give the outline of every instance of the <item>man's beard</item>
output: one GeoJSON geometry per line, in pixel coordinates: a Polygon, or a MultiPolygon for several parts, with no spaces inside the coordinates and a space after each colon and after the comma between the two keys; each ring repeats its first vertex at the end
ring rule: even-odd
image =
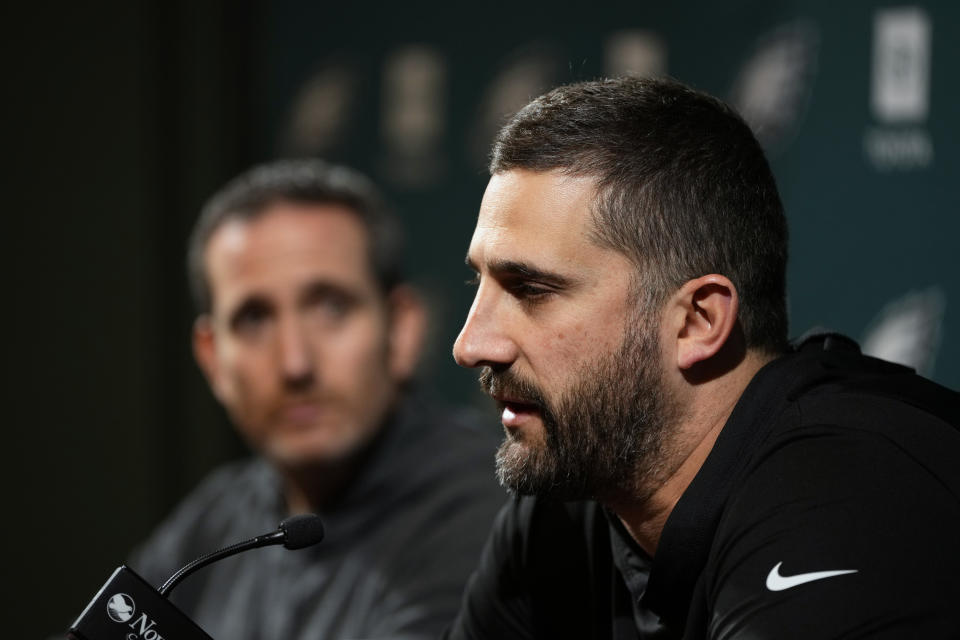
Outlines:
{"type": "Polygon", "coordinates": [[[497,372],[487,366],[479,379],[484,390],[538,408],[543,423],[545,443],[527,433],[508,433],[496,456],[497,476],[502,486],[519,494],[547,496],[564,500],[612,497],[628,492],[636,498],[647,499],[664,475],[666,436],[679,411],[664,387],[657,335],[642,316],[627,333],[619,349],[586,364],[574,373],[573,382],[556,401],[547,400],[540,389],[509,370],[497,372]]]}

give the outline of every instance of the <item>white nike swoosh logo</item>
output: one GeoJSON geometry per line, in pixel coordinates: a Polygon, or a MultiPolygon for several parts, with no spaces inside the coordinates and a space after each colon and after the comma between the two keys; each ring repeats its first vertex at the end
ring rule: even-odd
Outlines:
{"type": "Polygon", "coordinates": [[[780,574],[780,568],[783,562],[779,562],[769,573],[766,580],[766,587],[771,591],[782,591],[806,583],[827,578],[846,574],[857,573],[857,570],[841,570],[823,571],[799,574],[791,576],[784,576],[780,574]]]}

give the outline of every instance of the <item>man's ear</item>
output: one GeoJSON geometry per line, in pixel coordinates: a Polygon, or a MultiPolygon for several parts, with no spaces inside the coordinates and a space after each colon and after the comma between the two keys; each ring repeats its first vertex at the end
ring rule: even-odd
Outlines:
{"type": "Polygon", "coordinates": [[[424,303],[416,291],[408,285],[401,284],[395,287],[388,296],[389,314],[390,318],[388,364],[390,373],[396,381],[405,381],[412,377],[417,365],[422,348],[427,322],[427,316],[424,303]]]}
{"type": "Polygon", "coordinates": [[[207,380],[215,396],[219,397],[218,385],[219,381],[219,369],[217,365],[215,337],[210,316],[206,313],[197,317],[194,322],[192,334],[192,342],[194,358],[207,380]]]}
{"type": "Polygon", "coordinates": [[[677,366],[683,370],[688,370],[698,363],[708,360],[719,353],[733,333],[737,321],[739,300],[735,286],[726,276],[711,274],[686,282],[671,299],[671,317],[675,319],[677,366]]]}

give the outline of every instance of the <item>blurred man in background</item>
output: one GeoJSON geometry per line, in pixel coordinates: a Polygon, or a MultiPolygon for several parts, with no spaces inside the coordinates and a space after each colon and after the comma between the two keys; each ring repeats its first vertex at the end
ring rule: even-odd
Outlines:
{"type": "Polygon", "coordinates": [[[855,342],[832,333],[788,345],[785,291],[787,228],[777,188],[761,148],[744,121],[722,102],[672,81],[635,78],[584,83],[558,88],[526,105],[500,132],[491,157],[491,174],[467,257],[479,288],[453,352],[460,365],[482,368],[481,383],[496,402],[507,435],[496,457],[500,481],[520,496],[502,511],[449,638],[464,639],[956,637],[960,631],[955,603],[960,599],[960,404],[957,394],[890,363],[862,356],[855,342]]]}
{"type": "Polygon", "coordinates": [[[473,566],[503,494],[490,477],[494,440],[464,419],[412,395],[409,388],[423,339],[426,315],[418,297],[402,277],[401,231],[370,181],[352,171],[316,161],[282,161],[255,168],[235,179],[207,203],[189,241],[189,272],[199,311],[193,334],[194,354],[214,393],[257,456],[216,470],[186,499],[137,553],[130,566],[156,584],[196,556],[269,530],[290,513],[321,513],[328,534],[319,546],[295,552],[274,548],[257,550],[216,563],[184,581],[171,599],[215,638],[284,638],[433,638],[455,614],[466,577],[473,566]]]}

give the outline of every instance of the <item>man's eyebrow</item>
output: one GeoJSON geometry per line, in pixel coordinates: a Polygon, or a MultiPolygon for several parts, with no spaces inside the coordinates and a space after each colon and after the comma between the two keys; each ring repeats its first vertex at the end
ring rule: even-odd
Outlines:
{"type": "MultiPolygon", "coordinates": [[[[490,272],[496,277],[518,277],[528,280],[532,280],[558,287],[565,287],[572,284],[572,279],[558,273],[544,270],[524,261],[508,260],[494,260],[487,265],[490,272]]],[[[474,262],[468,255],[465,260],[465,264],[474,271],[479,272],[479,270],[474,262]]]]}
{"type": "Polygon", "coordinates": [[[346,300],[355,301],[359,297],[356,291],[352,290],[349,286],[333,281],[322,279],[316,279],[305,284],[301,289],[299,293],[300,298],[307,300],[313,300],[319,298],[337,297],[346,300]]]}

